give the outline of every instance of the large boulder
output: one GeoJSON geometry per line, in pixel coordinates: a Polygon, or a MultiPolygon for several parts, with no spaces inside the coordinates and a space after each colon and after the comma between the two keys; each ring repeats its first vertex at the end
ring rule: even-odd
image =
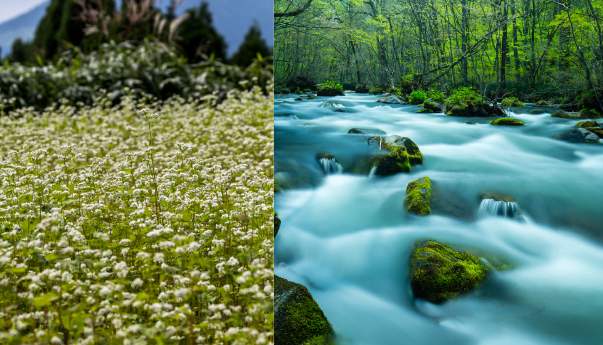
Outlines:
{"type": "Polygon", "coordinates": [[[555,135],[554,138],[560,140],[566,141],[572,143],[594,143],[599,142],[599,136],[591,131],[587,129],[583,128],[575,128],[559,134],[555,135]]]}
{"type": "Polygon", "coordinates": [[[488,266],[471,254],[461,251],[457,251],[453,247],[433,241],[424,241],[417,244],[412,254],[410,265],[410,277],[413,294],[415,298],[425,299],[433,303],[442,303],[449,299],[454,298],[473,289],[486,278],[490,270],[488,266]]]}
{"type": "Polygon", "coordinates": [[[417,215],[429,215],[431,212],[431,183],[429,177],[425,176],[409,183],[406,190],[407,195],[404,201],[404,207],[407,212],[416,214],[417,215]]]}
{"type": "Polygon", "coordinates": [[[517,119],[506,117],[505,118],[501,118],[494,120],[490,122],[491,125],[506,126],[516,126],[525,125],[525,123],[517,119]]]}
{"type": "Polygon", "coordinates": [[[391,104],[404,104],[404,100],[400,97],[396,95],[388,94],[386,94],[382,96],[377,102],[379,102],[391,104]]]}
{"type": "Polygon", "coordinates": [[[396,135],[391,135],[386,138],[384,143],[381,147],[390,151],[397,147],[405,147],[407,152],[409,155],[410,162],[412,165],[417,164],[423,164],[423,156],[419,148],[411,139],[407,137],[403,137],[396,135]]]}
{"type": "Polygon", "coordinates": [[[438,103],[431,99],[428,99],[424,101],[423,105],[424,111],[422,112],[426,112],[429,111],[434,113],[438,113],[442,112],[442,106],[438,103]]]}
{"type": "Polygon", "coordinates": [[[450,116],[473,117],[484,117],[499,116],[501,117],[506,116],[504,110],[496,104],[489,104],[483,100],[479,94],[470,88],[463,88],[454,91],[451,95],[450,99],[445,103],[445,114],[450,116]]]}
{"type": "Polygon", "coordinates": [[[318,344],[332,344],[331,340],[333,336],[332,328],[323,312],[319,307],[306,287],[300,284],[294,283],[275,275],[274,278],[274,323],[275,345],[295,345],[318,344]]]}
{"type": "Polygon", "coordinates": [[[588,128],[589,127],[599,127],[599,125],[596,121],[592,120],[587,120],[589,121],[582,121],[576,124],[575,126],[578,127],[588,128]]]}
{"type": "Polygon", "coordinates": [[[589,127],[586,129],[592,132],[598,136],[599,138],[603,138],[603,128],[599,127],[589,127]]]}

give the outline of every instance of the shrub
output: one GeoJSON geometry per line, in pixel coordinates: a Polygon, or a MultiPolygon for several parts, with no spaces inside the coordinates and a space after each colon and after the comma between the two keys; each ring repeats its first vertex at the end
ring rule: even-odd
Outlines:
{"type": "Polygon", "coordinates": [[[377,94],[382,93],[384,92],[384,88],[380,86],[375,86],[377,87],[374,87],[369,90],[369,94],[377,94]]]}
{"type": "Polygon", "coordinates": [[[439,103],[443,103],[445,99],[445,97],[443,93],[441,91],[433,89],[430,89],[427,93],[427,97],[432,100],[439,103]]]}
{"type": "Polygon", "coordinates": [[[296,90],[294,93],[297,94],[303,94],[303,93],[298,86],[296,90]]]}
{"type": "Polygon", "coordinates": [[[313,91],[310,89],[304,89],[304,93],[309,93],[313,91]]]}
{"type": "Polygon", "coordinates": [[[232,343],[262,343],[272,335],[273,219],[273,110],[272,95],[264,96],[257,87],[250,92],[230,91],[224,102],[216,108],[216,96],[185,100],[177,96],[168,101],[148,104],[148,110],[140,111],[134,98],[126,96],[120,108],[110,108],[105,100],[83,111],[64,104],[37,114],[25,108],[0,118],[0,222],[3,227],[0,252],[5,264],[0,265],[0,309],[3,313],[0,336],[5,344],[52,344],[115,343],[140,343],[161,344],[193,343],[200,338],[223,343],[223,329],[233,329],[228,338],[232,343]],[[235,331],[246,323],[248,331],[235,331]]]}
{"type": "Polygon", "coordinates": [[[424,103],[427,97],[426,93],[422,92],[424,91],[416,90],[411,93],[409,97],[409,103],[411,104],[415,104],[415,105],[424,103]]]}
{"type": "Polygon", "coordinates": [[[449,103],[453,105],[482,105],[483,101],[482,97],[476,92],[473,89],[466,87],[454,90],[451,95],[449,99],[449,103]]]}

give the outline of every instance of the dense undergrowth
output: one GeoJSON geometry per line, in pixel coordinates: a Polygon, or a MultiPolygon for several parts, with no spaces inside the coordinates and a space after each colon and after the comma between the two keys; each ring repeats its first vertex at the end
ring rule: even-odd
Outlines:
{"type": "Polygon", "coordinates": [[[83,54],[76,50],[65,51],[55,65],[43,65],[36,67],[5,63],[0,69],[0,100],[3,104],[0,113],[23,107],[33,107],[40,110],[65,98],[72,105],[92,105],[97,97],[106,97],[116,106],[125,95],[151,95],[161,101],[175,95],[185,98],[198,97],[216,92],[220,100],[224,99],[228,91],[233,89],[248,90],[258,84],[266,95],[272,91],[267,85],[272,78],[272,64],[269,58],[258,57],[257,61],[245,69],[235,66],[228,65],[210,58],[205,61],[190,65],[175,49],[157,40],[146,40],[137,47],[128,42],[103,44],[99,50],[89,54],[83,54]]]}
{"type": "MultiPolygon", "coordinates": [[[[81,109],[63,103],[38,113],[25,107],[0,118],[0,272],[0,344],[265,344],[272,342],[273,189],[273,111],[272,94],[266,96],[257,85],[250,91],[229,91],[224,102],[218,102],[219,94],[208,95],[197,101],[176,97],[167,101],[143,104],[128,96],[122,97],[120,107],[112,107],[109,99],[98,100],[94,106],[81,109]]],[[[77,76],[85,70],[74,70],[77,76]]]]}

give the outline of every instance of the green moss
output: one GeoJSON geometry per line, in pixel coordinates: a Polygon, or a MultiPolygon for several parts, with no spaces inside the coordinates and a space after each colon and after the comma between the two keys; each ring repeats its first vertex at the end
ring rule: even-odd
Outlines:
{"type": "Polygon", "coordinates": [[[541,100],[537,102],[536,105],[541,106],[551,106],[553,103],[549,101],[541,100]]]}
{"type": "Polygon", "coordinates": [[[585,128],[590,127],[598,127],[599,125],[596,121],[592,120],[588,121],[582,121],[576,124],[575,126],[577,127],[581,127],[585,128]]]}
{"type": "Polygon", "coordinates": [[[530,114],[534,114],[536,115],[543,114],[544,112],[543,110],[537,109],[532,109],[531,111],[530,109],[530,114]]]}
{"type": "Polygon", "coordinates": [[[599,127],[588,127],[586,129],[596,134],[599,138],[603,138],[603,128],[599,127]]]}
{"type": "Polygon", "coordinates": [[[483,263],[476,257],[469,253],[455,250],[453,247],[433,241],[423,241],[416,246],[411,258],[410,274],[412,290],[415,298],[420,298],[428,300],[434,303],[442,303],[448,299],[453,298],[474,288],[485,279],[489,272],[489,267],[483,263]]]}
{"type": "Polygon", "coordinates": [[[596,119],[603,118],[603,116],[597,111],[593,109],[584,109],[580,110],[580,118],[596,119]]]}
{"type": "Polygon", "coordinates": [[[419,215],[429,215],[431,212],[431,183],[429,178],[426,176],[409,183],[406,190],[407,195],[404,201],[404,207],[407,212],[413,213],[419,215]]]}
{"type": "MultiPolygon", "coordinates": [[[[432,99],[428,99],[423,103],[422,107],[423,105],[424,110],[432,110],[429,112],[441,112],[442,109],[441,109],[440,105],[433,100],[432,99]]],[[[426,112],[428,111],[423,111],[426,112]]]]}
{"type": "Polygon", "coordinates": [[[509,107],[513,106],[518,107],[522,107],[526,105],[515,97],[509,97],[507,98],[506,98],[501,101],[501,105],[504,106],[509,107]]]}
{"type": "Polygon", "coordinates": [[[517,119],[505,117],[506,118],[501,118],[494,120],[489,123],[492,125],[498,125],[513,126],[524,125],[526,124],[517,119]]]}
{"type": "Polygon", "coordinates": [[[339,95],[344,96],[343,86],[337,82],[328,80],[324,83],[320,84],[317,85],[317,95],[320,96],[335,96],[339,95]]]}
{"type": "Polygon", "coordinates": [[[280,228],[281,222],[280,218],[278,217],[278,213],[276,212],[274,212],[274,236],[275,238],[280,228]]]}
{"type": "Polygon", "coordinates": [[[429,109],[421,109],[416,112],[418,113],[433,113],[433,110],[429,109]]]}
{"type": "Polygon", "coordinates": [[[316,337],[315,337],[308,341],[303,344],[304,345],[337,345],[334,341],[332,336],[327,336],[321,335],[316,337]]]}
{"type": "Polygon", "coordinates": [[[315,341],[329,339],[333,334],[331,326],[326,317],[305,286],[291,282],[275,275],[274,278],[274,309],[275,313],[274,322],[275,345],[319,344],[315,341]]]}
{"type": "MultiPolygon", "coordinates": [[[[423,156],[418,146],[410,138],[397,136],[398,135],[391,135],[386,138],[382,144],[382,148],[388,150],[392,151],[396,147],[405,147],[407,152],[409,156],[409,160],[411,165],[419,164],[423,164],[423,156]]],[[[374,137],[377,139],[378,137],[374,137]]]]}

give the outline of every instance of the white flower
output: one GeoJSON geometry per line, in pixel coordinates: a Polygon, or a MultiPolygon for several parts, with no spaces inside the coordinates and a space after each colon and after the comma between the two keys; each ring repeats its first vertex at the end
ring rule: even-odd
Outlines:
{"type": "Polygon", "coordinates": [[[142,286],[144,282],[143,281],[142,279],[138,278],[135,279],[135,280],[131,282],[131,286],[133,287],[137,287],[142,286]]]}

